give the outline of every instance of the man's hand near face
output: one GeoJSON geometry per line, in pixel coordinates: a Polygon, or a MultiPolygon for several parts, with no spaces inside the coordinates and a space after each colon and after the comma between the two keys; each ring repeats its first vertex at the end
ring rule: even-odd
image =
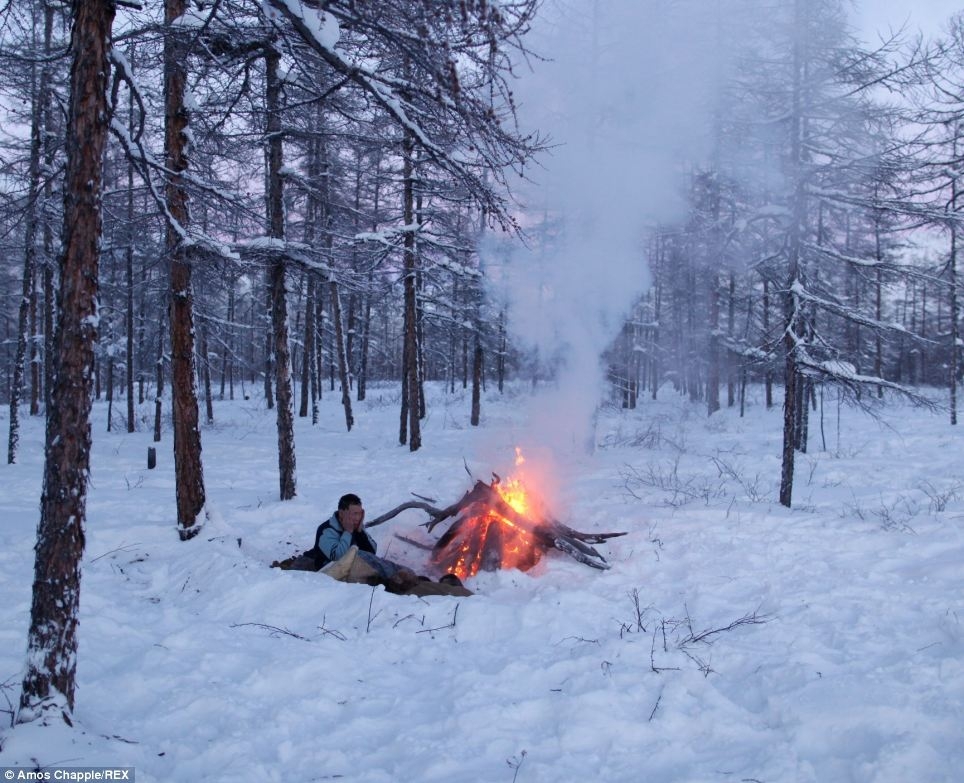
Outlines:
{"type": "Polygon", "coordinates": [[[364,507],[357,505],[352,505],[340,513],[340,519],[342,526],[346,531],[354,533],[362,529],[364,518],[364,507]]]}

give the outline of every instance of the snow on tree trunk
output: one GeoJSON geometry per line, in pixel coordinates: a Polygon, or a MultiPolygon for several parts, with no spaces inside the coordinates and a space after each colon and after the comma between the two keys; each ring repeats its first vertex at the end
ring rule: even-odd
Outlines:
{"type": "MultiPolygon", "coordinates": [[[[780,503],[789,508],[792,502],[796,437],[799,397],[797,385],[800,381],[797,354],[803,331],[802,304],[799,297],[801,244],[806,216],[806,206],[802,167],[802,137],[804,128],[801,105],[802,97],[802,41],[796,37],[793,46],[793,82],[789,132],[790,157],[789,164],[793,182],[791,221],[788,239],[788,283],[784,298],[784,381],[785,385],[781,479],[779,494],[780,503]]],[[[794,15],[800,30],[803,17],[803,0],[794,0],[794,15]]]]}
{"type": "Polygon", "coordinates": [[[109,74],[108,50],[115,9],[111,0],[91,0],[73,3],[72,54],[65,196],[64,239],[59,296],[59,320],[56,339],[57,369],[48,412],[45,470],[37,542],[26,670],[23,681],[18,722],[25,723],[57,714],[70,724],[74,703],[80,578],[91,442],[90,416],[92,372],[97,324],[97,279],[102,223],[102,170],[108,130],[107,94],[109,74]]]}
{"type": "MultiPolygon", "coordinates": [[[[277,411],[280,500],[290,500],[296,496],[296,459],[295,455],[293,395],[286,288],[286,258],[284,253],[272,253],[269,263],[269,281],[277,411]]],[[[279,75],[280,53],[269,45],[265,51],[266,75],[267,197],[268,234],[271,238],[284,241],[285,237],[285,218],[282,181],[283,149],[281,115],[281,83],[279,75]]]]}
{"type": "MultiPolygon", "coordinates": [[[[192,277],[192,263],[183,232],[189,224],[188,196],[181,174],[189,169],[189,126],[190,114],[185,98],[187,83],[185,42],[182,34],[169,29],[165,42],[165,143],[166,165],[170,175],[166,190],[167,207],[177,226],[168,224],[166,242],[171,258],[171,301],[170,305],[172,410],[177,522],[181,539],[188,540],[199,532],[199,519],[205,504],[205,498],[195,365],[192,277]]],[[[186,0],[165,0],[165,19],[168,27],[187,10],[186,0]]]]}
{"type": "Polygon", "coordinates": [[[406,230],[404,241],[404,331],[403,370],[403,400],[400,442],[405,443],[406,416],[410,451],[417,451],[421,446],[420,423],[420,388],[418,366],[419,355],[417,333],[417,305],[416,301],[417,255],[415,246],[414,215],[414,142],[410,135],[406,134],[403,147],[403,178],[404,182],[403,207],[406,230]]]}
{"type": "Polygon", "coordinates": [[[164,387],[164,317],[162,312],[159,325],[157,339],[157,351],[155,363],[155,407],[153,441],[160,442],[162,434],[163,395],[164,387]]]}

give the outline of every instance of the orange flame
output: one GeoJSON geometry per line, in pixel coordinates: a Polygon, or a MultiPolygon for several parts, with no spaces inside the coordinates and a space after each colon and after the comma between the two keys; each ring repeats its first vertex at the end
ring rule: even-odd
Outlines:
{"type": "MultiPolygon", "coordinates": [[[[457,536],[432,558],[437,564],[463,579],[476,575],[480,569],[491,570],[495,568],[529,570],[541,559],[542,549],[536,542],[531,528],[517,524],[519,520],[531,521],[540,503],[527,489],[521,475],[493,484],[493,488],[517,516],[515,522],[491,508],[463,521],[457,536]]],[[[517,446],[515,463],[520,469],[526,460],[517,446]]]]}

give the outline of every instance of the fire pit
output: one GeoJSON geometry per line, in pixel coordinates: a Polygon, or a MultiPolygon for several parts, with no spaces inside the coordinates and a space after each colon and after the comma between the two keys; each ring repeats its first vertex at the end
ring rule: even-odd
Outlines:
{"type": "MultiPolygon", "coordinates": [[[[591,567],[605,570],[610,567],[604,557],[591,546],[626,533],[583,533],[568,527],[551,516],[538,496],[526,487],[523,477],[505,480],[493,473],[493,479],[489,484],[479,481],[455,503],[441,509],[434,506],[426,499],[406,502],[366,524],[371,527],[387,521],[407,509],[417,508],[427,512],[431,518],[424,524],[429,532],[446,520],[453,520],[447,530],[431,548],[431,560],[441,571],[453,573],[462,579],[473,576],[481,570],[515,569],[526,571],[535,566],[549,549],[556,549],[591,567]]],[[[525,461],[517,448],[517,467],[525,461]]],[[[405,540],[418,546],[425,546],[409,539],[405,540]]]]}

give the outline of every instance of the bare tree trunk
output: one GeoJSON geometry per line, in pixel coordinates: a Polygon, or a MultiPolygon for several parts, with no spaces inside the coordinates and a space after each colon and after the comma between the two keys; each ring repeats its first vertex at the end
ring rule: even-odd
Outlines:
{"type": "Polygon", "coordinates": [[[126,253],[126,276],[125,351],[126,364],[125,377],[127,433],[135,433],[134,364],[135,360],[134,347],[134,314],[133,291],[133,254],[130,245],[126,253]]]}
{"type": "Polygon", "coordinates": [[[812,381],[802,376],[798,378],[797,387],[798,398],[797,403],[797,423],[795,431],[795,447],[797,451],[806,454],[808,449],[809,427],[809,410],[808,403],[813,391],[812,381]]]}
{"type": "Polygon", "coordinates": [[[271,272],[270,268],[266,271],[265,280],[265,305],[267,311],[264,320],[265,328],[264,351],[264,396],[266,407],[270,410],[274,408],[274,401],[272,381],[274,374],[274,337],[271,325],[271,316],[273,305],[271,289],[271,272]]]}
{"type": "MultiPolygon", "coordinates": [[[[662,313],[662,300],[663,284],[662,275],[658,275],[653,292],[653,325],[650,342],[651,350],[650,376],[651,390],[651,399],[656,401],[659,387],[659,378],[661,367],[659,359],[660,337],[660,321],[662,313]]],[[[665,251],[665,240],[657,236],[657,246],[656,250],[657,266],[660,270],[664,268],[662,255],[665,251]]]]}
{"type": "MultiPolygon", "coordinates": [[[[126,241],[125,258],[126,307],[125,318],[125,329],[126,333],[125,346],[126,366],[125,383],[127,398],[127,433],[135,433],[134,376],[135,372],[134,307],[134,249],[135,233],[133,228],[134,218],[134,175],[133,162],[128,159],[127,174],[127,220],[128,224],[126,241]]],[[[128,104],[128,119],[129,129],[133,131],[134,121],[134,98],[131,92],[128,104]]],[[[132,60],[132,54],[128,52],[129,60],[132,60]]]]}
{"type": "MultiPolygon", "coordinates": [[[[769,281],[764,274],[763,279],[762,310],[762,325],[764,336],[764,340],[769,352],[770,340],[770,304],[769,281]]],[[[771,364],[768,359],[764,374],[765,392],[765,402],[767,410],[773,408],[773,372],[771,368],[771,364]]]]}
{"type": "Polygon", "coordinates": [[[455,384],[457,360],[458,336],[458,306],[457,306],[459,286],[457,273],[453,273],[453,286],[450,301],[450,315],[452,324],[449,335],[449,357],[448,361],[449,383],[449,393],[454,395],[455,391],[455,384]]]}
{"type": "MultiPolygon", "coordinates": [[[[363,401],[367,393],[368,372],[371,335],[372,302],[374,279],[374,272],[369,268],[367,279],[367,289],[364,299],[361,346],[360,350],[357,395],[358,401],[363,401]]],[[[379,156],[375,161],[374,170],[375,181],[372,208],[373,219],[372,232],[378,231],[378,221],[380,190],[380,166],[381,160],[379,156]]]]}
{"type": "MultiPolygon", "coordinates": [[[[30,404],[29,408],[31,416],[38,416],[40,412],[41,378],[41,358],[39,349],[41,337],[38,322],[39,296],[38,263],[35,246],[29,309],[29,336],[30,398],[30,404]]],[[[34,243],[36,243],[37,226],[34,226],[34,243]]]]}
{"type": "Polygon", "coordinates": [[[54,250],[54,232],[49,226],[45,226],[44,235],[45,259],[43,269],[44,313],[44,398],[45,410],[49,410],[52,394],[55,372],[54,364],[55,318],[56,296],[54,250]]]}
{"type": "MultiPolygon", "coordinates": [[[[784,337],[785,369],[785,386],[782,462],[780,493],[780,503],[787,507],[791,507],[792,497],[797,415],[796,407],[798,400],[797,385],[799,381],[795,357],[795,335],[789,333],[784,337]]],[[[787,294],[788,321],[793,322],[796,297],[791,294],[787,294]]]]}
{"type": "Polygon", "coordinates": [[[330,289],[332,319],[334,323],[334,335],[342,397],[342,404],[344,409],[347,431],[352,430],[353,421],[347,344],[343,322],[339,291],[337,283],[333,280],[329,283],[330,289]]]}
{"type": "Polygon", "coordinates": [[[364,401],[367,393],[367,382],[371,327],[373,273],[369,271],[367,289],[364,295],[362,312],[361,335],[359,355],[359,365],[357,389],[357,401],[364,401]]]}
{"type": "Polygon", "coordinates": [[[312,400],[312,394],[311,381],[315,356],[314,340],[315,336],[315,316],[316,276],[313,271],[306,272],[307,280],[307,293],[305,307],[304,340],[304,358],[301,370],[301,398],[299,408],[299,417],[304,418],[308,417],[309,404],[312,400]]]}
{"type": "Polygon", "coordinates": [[[483,361],[484,357],[480,329],[475,330],[473,357],[473,373],[471,415],[471,426],[478,426],[480,419],[480,407],[483,361]]]}
{"type": "MultiPolygon", "coordinates": [[[[106,322],[107,364],[107,388],[106,392],[107,410],[107,431],[111,433],[112,429],[114,391],[114,378],[115,360],[114,356],[115,334],[115,323],[113,306],[109,308],[107,318],[102,320],[106,322]]],[[[116,290],[116,271],[117,267],[115,255],[110,253],[110,286],[112,290],[116,290]]]]}
{"type": "MultiPolygon", "coordinates": [[[[423,302],[424,278],[422,271],[418,262],[418,253],[417,248],[415,253],[416,263],[416,292],[415,296],[416,316],[416,368],[418,391],[417,397],[418,403],[417,415],[419,420],[425,419],[427,414],[425,387],[425,350],[424,326],[425,322],[423,302]]],[[[423,223],[422,210],[422,193],[416,189],[416,202],[415,225],[420,227],[423,223]]],[[[417,245],[417,235],[412,235],[417,245]]],[[[419,434],[419,446],[422,441],[419,434]]],[[[413,177],[413,188],[415,188],[415,182],[413,177]]]]}
{"type": "Polygon", "coordinates": [[[709,342],[708,349],[709,355],[706,399],[707,407],[707,415],[710,416],[720,409],[719,389],[720,379],[720,306],[719,281],[717,272],[713,270],[708,276],[709,296],[709,342]]]}
{"type": "Polygon", "coordinates": [[[19,308],[16,349],[10,391],[8,453],[7,458],[8,464],[14,464],[17,457],[20,433],[20,405],[23,393],[27,344],[28,321],[31,291],[34,273],[34,252],[32,248],[35,242],[35,231],[30,230],[35,220],[28,215],[26,233],[26,247],[22,286],[23,290],[19,308]]]}
{"type": "Polygon", "coordinates": [[[403,338],[402,347],[402,378],[400,408],[400,416],[399,445],[407,444],[408,436],[409,406],[409,387],[407,374],[409,365],[408,346],[408,341],[403,338]]]}
{"type": "MultiPolygon", "coordinates": [[[[30,147],[28,173],[27,213],[25,219],[24,242],[24,259],[22,283],[22,294],[18,310],[17,340],[10,392],[10,412],[7,462],[12,465],[16,462],[20,433],[20,414],[19,409],[23,394],[30,322],[31,302],[35,300],[35,277],[37,265],[38,205],[41,188],[40,178],[43,124],[43,96],[34,88],[30,138],[30,147]]],[[[36,88],[37,78],[34,64],[31,76],[31,87],[36,88]]]]}
{"type": "Polygon", "coordinates": [[[163,398],[164,382],[164,319],[162,311],[161,320],[158,327],[158,342],[156,359],[155,364],[155,385],[156,389],[155,398],[155,411],[153,441],[160,442],[162,431],[163,398]]]}
{"type": "MultiPolygon", "coordinates": [[[[960,363],[959,334],[959,311],[956,260],[957,252],[957,222],[951,222],[951,243],[950,256],[948,264],[949,275],[950,313],[950,350],[949,385],[950,399],[949,403],[950,411],[950,425],[957,425],[957,405],[958,375],[960,363]]],[[[955,179],[953,199],[955,212],[956,206],[957,192],[955,179]]]]}
{"type": "MultiPolygon", "coordinates": [[[[880,264],[883,260],[881,248],[881,229],[878,219],[875,223],[876,259],[878,263],[875,278],[875,317],[878,323],[882,323],[882,268],[880,264]]],[[[875,329],[875,359],[874,363],[875,373],[879,379],[883,377],[883,351],[882,338],[880,329],[875,329]]],[[[878,398],[883,398],[883,387],[878,385],[878,398]]]]}
{"type": "Polygon", "coordinates": [[[463,390],[468,388],[469,370],[469,352],[468,348],[469,342],[469,336],[468,332],[464,327],[460,327],[462,356],[461,355],[462,375],[462,386],[463,390]]]}
{"type": "MultiPolygon", "coordinates": [[[[420,401],[419,354],[417,334],[417,306],[416,297],[417,275],[417,256],[415,244],[415,234],[412,228],[414,217],[414,141],[407,133],[403,145],[403,172],[404,188],[403,201],[404,223],[408,227],[404,240],[404,334],[403,367],[403,419],[407,412],[409,435],[408,439],[410,451],[417,451],[421,445],[420,422],[420,401]]],[[[405,443],[403,420],[400,442],[405,443]]]]}
{"type": "MultiPolygon", "coordinates": [[[[314,385],[316,389],[312,399],[316,401],[322,399],[323,389],[324,356],[323,349],[324,302],[324,287],[319,284],[316,288],[316,304],[315,323],[316,329],[315,340],[314,385]]],[[[318,422],[317,411],[313,411],[313,425],[318,422]]]]}
{"type": "MultiPolygon", "coordinates": [[[[290,500],[296,495],[296,466],[294,434],[293,396],[286,293],[286,256],[282,253],[275,253],[269,263],[269,275],[276,381],[280,492],[280,500],[290,500]]],[[[285,226],[282,176],[283,156],[281,116],[281,84],[279,76],[280,52],[269,46],[265,51],[266,73],[266,129],[268,141],[267,202],[269,236],[282,241],[285,237],[285,226]]]]}
{"type": "Polygon", "coordinates": [[[202,364],[201,369],[202,380],[204,388],[204,392],[206,419],[206,423],[210,425],[214,423],[214,415],[211,378],[210,363],[210,356],[208,342],[208,338],[209,328],[207,323],[202,323],[199,335],[199,347],[202,364]]]}
{"type": "Polygon", "coordinates": [[[505,321],[505,312],[503,308],[499,315],[499,352],[497,360],[497,384],[500,394],[504,392],[505,365],[507,346],[507,341],[505,321]]]}
{"type": "Polygon", "coordinates": [[[137,321],[137,348],[141,363],[143,367],[138,374],[137,384],[138,388],[138,404],[145,403],[147,355],[146,300],[146,290],[149,277],[146,264],[142,264],[140,281],[142,286],[139,301],[139,311],[137,321]]]}
{"type": "Polygon", "coordinates": [[[170,176],[166,189],[168,211],[179,227],[168,225],[165,245],[171,258],[171,300],[170,304],[172,409],[177,523],[181,540],[193,538],[200,530],[198,522],[206,501],[203,473],[196,381],[193,314],[192,263],[178,230],[189,226],[188,196],[181,174],[189,168],[188,143],[189,110],[185,102],[187,83],[185,46],[182,34],[174,31],[173,24],[187,9],[187,0],[165,0],[165,21],[169,28],[165,41],[165,146],[166,166],[170,176]]]}
{"type": "MultiPolygon", "coordinates": [[[[47,61],[41,72],[41,90],[44,134],[42,138],[44,170],[43,200],[41,210],[41,219],[43,239],[42,279],[43,303],[42,327],[43,331],[43,376],[44,410],[49,410],[54,380],[54,353],[56,292],[55,287],[55,268],[57,264],[55,245],[55,228],[52,214],[54,201],[53,173],[55,165],[57,134],[55,126],[56,117],[52,90],[50,86],[51,66],[47,61]]],[[[54,8],[50,2],[44,2],[44,53],[48,56],[52,52],[54,8]]]]}
{"type": "Polygon", "coordinates": [[[107,92],[110,72],[108,51],[115,6],[111,0],[88,0],[73,3],[71,89],[65,194],[64,241],[59,298],[59,320],[56,339],[57,371],[48,414],[44,481],[37,541],[26,672],[23,680],[18,722],[25,723],[59,714],[69,725],[74,705],[79,597],[91,440],[91,373],[97,314],[97,277],[102,220],[102,170],[108,130],[107,92]]]}
{"type": "MultiPolygon", "coordinates": [[[[728,348],[726,352],[727,396],[728,407],[732,408],[735,404],[736,386],[734,354],[732,348],[728,348]]],[[[734,343],[735,333],[735,306],[736,302],[735,285],[735,276],[731,269],[729,276],[728,303],[728,334],[730,345],[734,343]]]]}
{"type": "Polygon", "coordinates": [[[235,288],[236,284],[233,275],[228,281],[228,296],[225,329],[224,333],[219,396],[220,400],[225,400],[226,386],[230,380],[228,391],[230,399],[234,400],[233,368],[235,344],[234,339],[235,302],[236,298],[235,288]]]}
{"type": "MultiPolygon", "coordinates": [[[[805,215],[805,195],[802,171],[802,137],[803,125],[801,117],[802,42],[799,38],[794,40],[793,63],[793,85],[790,129],[790,145],[794,179],[793,210],[788,240],[788,268],[787,287],[784,297],[784,359],[785,389],[781,477],[779,500],[782,505],[791,508],[794,474],[797,412],[799,374],[797,364],[797,348],[803,332],[801,304],[797,289],[800,284],[800,254],[805,215]]],[[[803,0],[794,0],[794,13],[798,28],[802,30],[803,0]]]]}

